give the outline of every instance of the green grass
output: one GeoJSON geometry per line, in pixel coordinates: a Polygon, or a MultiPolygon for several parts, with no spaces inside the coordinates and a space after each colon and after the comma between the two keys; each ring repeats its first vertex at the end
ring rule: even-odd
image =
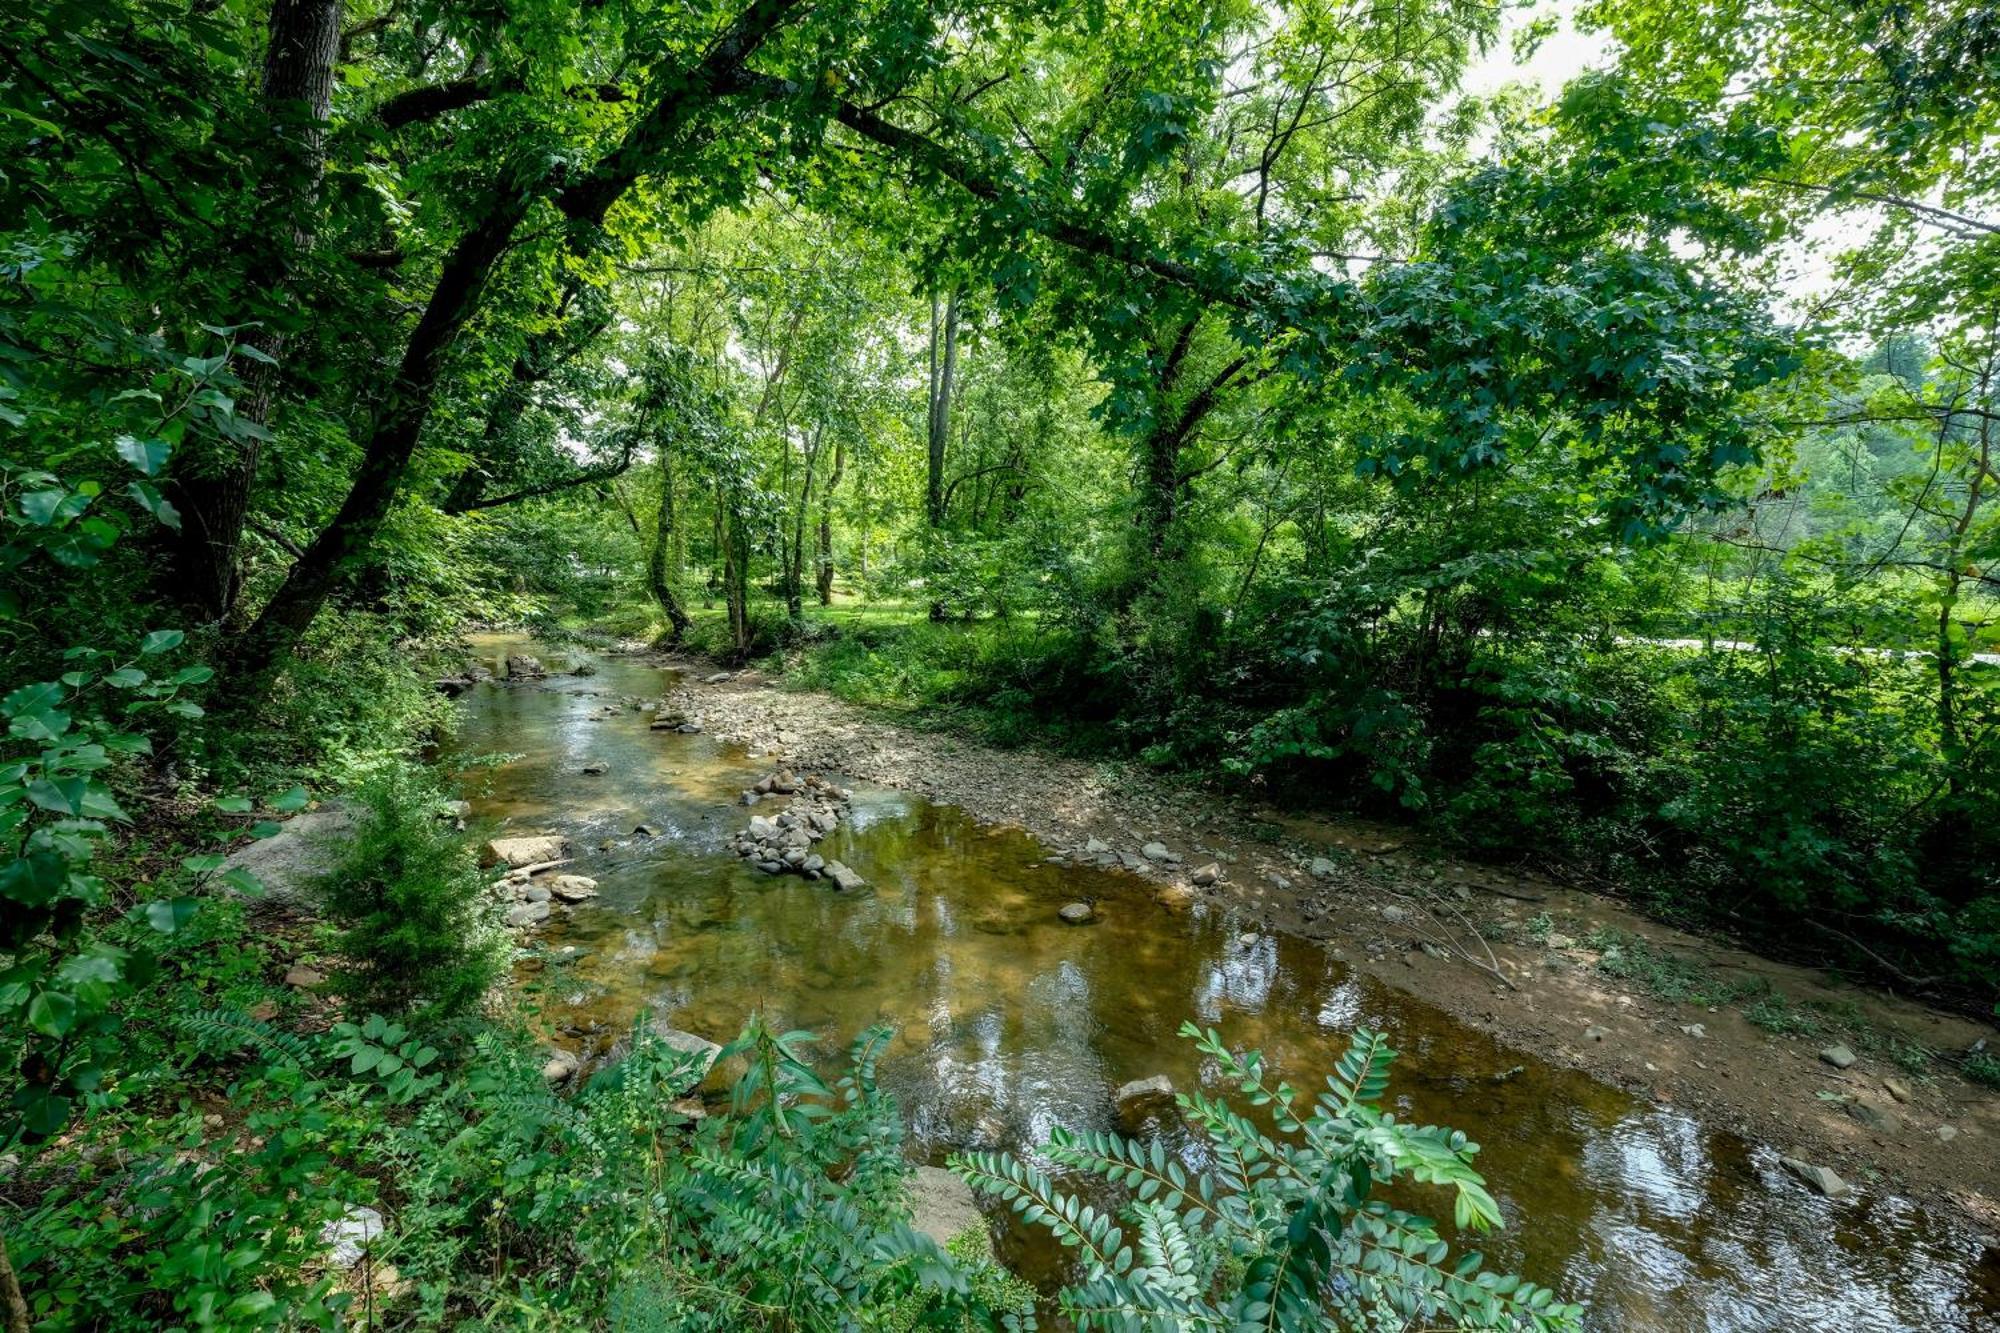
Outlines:
{"type": "Polygon", "coordinates": [[[1743,1011],[1745,1019],[1760,1029],[1775,1035],[1791,1035],[1808,1036],[1815,1035],[1822,1029],[1818,1016],[1805,1007],[1795,1005],[1783,994],[1774,991],[1746,1007],[1743,1011]]]}
{"type": "Polygon", "coordinates": [[[1606,926],[1593,931],[1585,942],[1601,954],[1597,967],[1601,973],[1640,986],[1657,998],[1671,1002],[1715,1006],[1733,1003],[1764,988],[1753,982],[1732,982],[1721,979],[1699,964],[1660,949],[1644,939],[1606,926]]]}

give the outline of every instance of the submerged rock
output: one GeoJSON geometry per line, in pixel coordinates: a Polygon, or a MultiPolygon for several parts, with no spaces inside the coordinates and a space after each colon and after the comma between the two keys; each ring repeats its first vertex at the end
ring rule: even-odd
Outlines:
{"type": "Polygon", "coordinates": [[[600,759],[587,760],[580,768],[579,773],[586,775],[602,775],[608,773],[610,765],[607,761],[600,759]]]}
{"type": "Polygon", "coordinates": [[[1095,918],[1094,910],[1091,904],[1079,901],[1067,904],[1058,911],[1059,918],[1067,924],[1082,925],[1091,923],[1095,918]]]}
{"type": "Polygon", "coordinates": [[[524,928],[547,920],[552,910],[549,901],[543,900],[520,903],[508,910],[503,918],[504,924],[511,928],[524,928]]]}
{"type": "Polygon", "coordinates": [[[1182,884],[1170,884],[1162,887],[1155,895],[1156,901],[1171,911],[1179,912],[1189,910],[1199,897],[1193,888],[1182,884]]]}
{"type": "Polygon", "coordinates": [[[865,879],[839,861],[827,861],[822,872],[835,883],[836,888],[842,891],[853,891],[866,887],[865,879]]]}
{"type": "Polygon", "coordinates": [[[1150,1115],[1164,1111],[1174,1103],[1175,1090],[1172,1082],[1166,1075],[1156,1075],[1148,1078],[1131,1081],[1119,1087],[1112,1096],[1120,1123],[1129,1131],[1138,1129],[1150,1115]]]}

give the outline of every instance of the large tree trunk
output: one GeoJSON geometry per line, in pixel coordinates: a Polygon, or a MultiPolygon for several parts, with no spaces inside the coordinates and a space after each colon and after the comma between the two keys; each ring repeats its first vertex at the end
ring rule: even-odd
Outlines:
{"type": "MultiPolygon", "coordinates": [[[[488,279],[538,195],[552,183],[552,178],[532,178],[526,183],[498,192],[482,218],[461,235],[446,258],[368,438],[360,468],[333,520],[308,546],[254,624],[226,653],[228,676],[239,706],[253,705],[267,688],[273,669],[291,652],[342,578],[361,563],[392,506],[432,406],[452,342],[479,308],[488,279]]],[[[799,0],[755,0],[707,51],[700,65],[669,85],[672,90],[591,169],[554,195],[556,207],[576,224],[578,237],[592,233],[618,198],[671,149],[695,110],[732,88],[740,68],[799,0]]]]}
{"type": "MultiPolygon", "coordinates": [[[[324,175],[326,130],[340,45],[341,0],[274,0],[270,12],[260,105],[268,127],[264,175],[258,189],[257,224],[266,248],[245,276],[254,306],[276,309],[287,305],[299,258],[315,240],[314,210],[324,175]]],[[[235,610],[241,586],[241,546],[261,452],[259,436],[272,420],[284,334],[266,324],[243,334],[236,416],[254,429],[217,458],[177,460],[169,491],[182,516],[181,534],[171,566],[175,593],[206,619],[221,619],[235,610]]]]}
{"type": "MultiPolygon", "coordinates": [[[[926,513],[928,525],[934,534],[942,532],[946,516],[945,470],[957,351],[958,294],[955,290],[947,296],[941,322],[937,294],[933,291],[931,304],[930,371],[928,400],[926,513]]],[[[942,601],[934,600],[930,607],[930,619],[941,622],[947,613],[942,601]]]]}
{"type": "Polygon", "coordinates": [[[816,587],[819,603],[823,606],[831,606],[834,574],[832,547],[832,505],[835,493],[843,478],[845,467],[844,437],[836,437],[834,464],[823,495],[818,527],[816,567],[816,587]]]}

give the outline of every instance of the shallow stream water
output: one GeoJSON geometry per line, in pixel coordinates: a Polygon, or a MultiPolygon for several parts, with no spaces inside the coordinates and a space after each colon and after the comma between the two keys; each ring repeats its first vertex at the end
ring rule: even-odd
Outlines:
{"type": "MultiPolygon", "coordinates": [[[[588,951],[561,970],[531,975],[550,1025],[623,1030],[643,1007],[679,1028],[727,1041],[751,1013],[823,1036],[830,1058],[872,1023],[897,1029],[880,1074],[905,1111],[912,1156],[937,1163],[958,1147],[1029,1148],[1055,1127],[1116,1128],[1112,1091],[1127,1080],[1165,1073],[1179,1089],[1234,1092],[1177,1030],[1184,1019],[1218,1028],[1232,1047],[1262,1049],[1275,1075],[1315,1087],[1357,1025],[1385,1030],[1400,1053],[1390,1091],[1401,1115],[1462,1128],[1483,1146],[1477,1161],[1509,1219],[1507,1231],[1479,1242],[1490,1261],[1591,1303],[1591,1327],[1609,1330],[2000,1330],[2000,1255],[1906,1201],[1871,1189],[1842,1204],[1813,1196],[1782,1172],[1773,1149],[1709,1130],[1675,1109],[1651,1105],[1512,1049],[1416,1000],[1358,976],[1315,942],[1262,932],[1214,899],[1183,918],[1163,913],[1140,880],[1117,872],[1050,864],[1034,839],[897,792],[856,787],[852,817],[819,849],[865,876],[870,888],[846,895],[794,876],[768,877],[732,855],[725,842],[748,821],[737,794],[773,765],[701,735],[651,733],[641,712],[594,720],[602,704],[664,693],[676,673],[610,656],[593,675],[483,684],[466,696],[457,748],[475,818],[498,832],[565,832],[579,850],[573,870],[598,879],[602,896],[550,921],[543,940],[588,951]],[[1099,922],[1079,929],[1058,921],[1057,908],[1080,897],[1097,901],[1099,922]],[[593,758],[609,763],[604,775],[578,773],[593,758]],[[642,821],[659,836],[631,836],[642,821]]],[[[1001,1255],[1044,1282],[1056,1276],[1057,1255],[1003,1213],[991,1214],[1001,1255]]],[[[529,650],[525,641],[494,636],[477,641],[483,656],[529,650]]],[[[1146,1127],[1178,1142],[1179,1127],[1157,1120],[1146,1127]]]]}

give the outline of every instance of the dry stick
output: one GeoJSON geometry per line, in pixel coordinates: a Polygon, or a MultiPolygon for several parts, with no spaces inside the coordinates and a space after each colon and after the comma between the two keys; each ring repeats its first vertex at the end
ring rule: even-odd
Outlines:
{"type": "Polygon", "coordinates": [[[9,1258],[4,1237],[0,1235],[0,1302],[4,1302],[6,1333],[30,1333],[29,1313],[17,1276],[9,1258]]]}

